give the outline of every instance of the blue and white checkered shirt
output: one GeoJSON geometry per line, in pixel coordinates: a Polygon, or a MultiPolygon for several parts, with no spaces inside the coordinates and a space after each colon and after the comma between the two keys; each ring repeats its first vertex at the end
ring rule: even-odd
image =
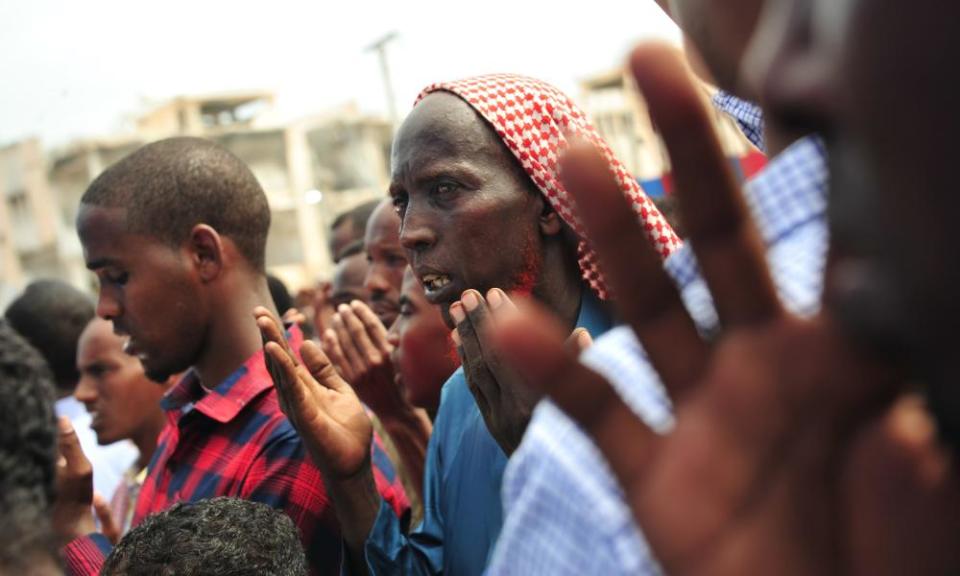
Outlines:
{"type": "Polygon", "coordinates": [[[762,109],[755,104],[741,99],[723,91],[719,91],[712,97],[712,103],[714,107],[730,116],[738,125],[741,131],[752,144],[762,151],[766,151],[764,136],[764,121],[762,109]]]}
{"type": "MultiPolygon", "coordinates": [[[[524,439],[507,466],[503,489],[505,523],[487,571],[488,575],[518,574],[581,575],[660,574],[660,570],[632,516],[621,489],[601,453],[579,427],[548,400],[537,406],[524,439]]],[[[768,247],[768,263],[784,304],[798,314],[810,314],[818,311],[828,239],[826,220],[827,169],[824,148],[817,138],[807,138],[794,144],[775,159],[745,187],[748,205],[768,247]]],[[[606,377],[633,411],[655,430],[662,431],[672,426],[671,404],[631,329],[619,326],[599,339],[582,357],[583,362],[606,377]]],[[[717,319],[709,293],[690,248],[686,245],[665,261],[665,268],[677,283],[689,312],[704,333],[717,329],[717,319]]]]}

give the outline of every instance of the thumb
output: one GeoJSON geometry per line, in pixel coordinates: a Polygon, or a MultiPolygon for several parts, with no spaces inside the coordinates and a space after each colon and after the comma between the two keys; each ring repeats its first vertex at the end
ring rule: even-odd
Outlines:
{"type": "Polygon", "coordinates": [[[58,499],[65,502],[87,506],[91,505],[93,490],[93,471],[90,463],[83,453],[77,434],[69,419],[61,416],[58,420],[58,441],[59,459],[57,467],[57,482],[59,493],[58,499]]]}
{"type": "Polygon", "coordinates": [[[100,530],[115,546],[120,538],[120,530],[115,521],[109,504],[105,498],[99,493],[94,493],[93,502],[93,507],[100,525],[100,530]]]}
{"type": "Polygon", "coordinates": [[[73,475],[80,475],[92,472],[90,463],[84,454],[75,430],[69,418],[61,416],[58,420],[58,427],[59,431],[58,440],[58,445],[60,456],[67,472],[73,475]]]}
{"type": "Polygon", "coordinates": [[[565,344],[565,349],[574,356],[578,356],[593,344],[593,340],[591,335],[585,328],[579,327],[569,336],[565,344]]]}
{"type": "Polygon", "coordinates": [[[496,329],[495,338],[504,359],[520,373],[531,387],[550,396],[557,405],[584,428],[604,454],[624,486],[630,487],[647,472],[656,437],[655,433],[632,412],[609,383],[600,375],[580,363],[565,345],[563,336],[566,331],[550,313],[533,303],[529,303],[520,314],[510,316],[496,329]]]}
{"type": "Polygon", "coordinates": [[[351,387],[340,375],[334,367],[329,358],[320,347],[311,341],[307,341],[302,344],[300,351],[302,362],[311,375],[315,379],[323,386],[338,392],[352,391],[351,387]]]}

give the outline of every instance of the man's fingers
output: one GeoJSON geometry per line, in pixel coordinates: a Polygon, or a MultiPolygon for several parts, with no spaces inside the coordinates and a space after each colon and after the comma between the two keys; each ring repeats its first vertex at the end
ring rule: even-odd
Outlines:
{"type": "Polygon", "coordinates": [[[259,306],[254,309],[254,316],[264,342],[271,341],[276,343],[288,353],[292,355],[292,352],[286,339],[284,331],[281,323],[269,310],[264,307],[259,306]]]}
{"type": "Polygon", "coordinates": [[[363,358],[363,354],[358,348],[353,336],[348,328],[343,314],[338,311],[333,317],[332,324],[335,331],[344,357],[354,372],[358,379],[366,372],[366,363],[363,358]]]}
{"type": "Polygon", "coordinates": [[[685,307],[675,286],[664,270],[658,250],[653,246],[600,152],[592,144],[580,143],[572,146],[562,160],[561,168],[564,184],[576,200],[582,219],[601,262],[602,268],[616,298],[616,303],[622,314],[646,349],[651,361],[671,395],[677,398],[699,380],[708,359],[708,351],[685,307]]]}
{"type": "Polygon", "coordinates": [[[567,339],[565,343],[565,349],[572,355],[577,357],[585,350],[593,344],[593,339],[589,332],[584,328],[577,328],[567,339]]]}
{"type": "Polygon", "coordinates": [[[301,355],[304,366],[312,377],[321,385],[327,388],[341,393],[348,392],[352,393],[352,389],[336,370],[330,360],[320,347],[310,341],[306,341],[301,347],[301,355]]]}
{"type": "Polygon", "coordinates": [[[277,342],[270,340],[264,346],[265,361],[278,394],[278,398],[281,409],[292,422],[296,423],[296,415],[291,404],[291,392],[296,376],[296,368],[290,355],[277,342]]]}
{"type": "Polygon", "coordinates": [[[624,485],[628,487],[641,479],[658,437],[623,402],[618,395],[602,377],[578,362],[575,357],[565,349],[565,329],[548,313],[531,304],[524,312],[507,318],[494,329],[494,335],[505,361],[515,368],[530,386],[548,395],[592,436],[607,458],[624,485]]]}
{"type": "Polygon", "coordinates": [[[93,505],[96,516],[100,525],[100,532],[105,536],[115,545],[120,540],[120,529],[115,523],[110,506],[106,499],[100,493],[95,493],[93,499],[93,505]]]}
{"type": "Polygon", "coordinates": [[[344,303],[338,308],[338,312],[344,323],[357,349],[364,361],[364,365],[368,367],[372,365],[379,365],[382,360],[382,355],[379,349],[373,342],[369,334],[365,325],[357,315],[352,307],[344,303]]]}
{"type": "Polygon", "coordinates": [[[92,468],[82,449],[76,432],[69,419],[61,416],[58,420],[58,426],[59,430],[58,441],[59,453],[63,460],[64,469],[66,473],[73,477],[88,475],[92,478],[92,468]]]}
{"type": "Polygon", "coordinates": [[[489,312],[486,303],[477,290],[468,290],[463,293],[460,302],[453,306],[459,306],[459,312],[455,314],[451,306],[451,313],[456,322],[458,317],[464,319],[457,322],[457,329],[460,339],[464,357],[465,369],[469,368],[472,374],[479,376],[487,376],[475,378],[473,384],[480,387],[481,391],[488,401],[495,404],[499,393],[499,384],[491,348],[485,340],[485,331],[490,323],[489,312]]]}
{"type": "Polygon", "coordinates": [[[302,324],[306,322],[306,317],[301,311],[296,308],[291,308],[283,313],[283,322],[290,324],[302,324]]]}
{"type": "Polygon", "coordinates": [[[327,329],[323,335],[323,349],[335,367],[348,382],[353,382],[356,376],[349,362],[346,358],[340,345],[336,332],[332,329],[327,329]]]}
{"type": "Polygon", "coordinates": [[[364,326],[367,335],[380,354],[387,358],[392,351],[393,347],[388,341],[388,330],[370,308],[366,304],[358,300],[354,300],[350,305],[354,313],[364,326]]]}
{"type": "Polygon", "coordinates": [[[482,414],[486,414],[490,412],[492,399],[488,395],[489,381],[493,379],[492,375],[484,364],[476,338],[461,302],[456,302],[450,306],[450,315],[456,325],[451,332],[451,339],[455,345],[468,386],[475,399],[482,414]],[[465,347],[463,333],[469,333],[470,351],[465,347]],[[461,329],[461,324],[467,325],[461,329]]]}
{"type": "Polygon", "coordinates": [[[766,265],[762,240],[751,220],[739,188],[713,128],[712,114],[704,100],[702,89],[696,81],[679,50],[662,44],[647,44],[634,50],[630,63],[633,74],[648,105],[652,119],[659,128],[669,154],[683,222],[705,280],[709,286],[722,324],[727,327],[762,322],[781,313],[782,308],[766,265]]]}
{"type": "Polygon", "coordinates": [[[278,321],[266,308],[258,307],[253,312],[264,343],[264,361],[275,387],[278,391],[278,398],[282,411],[289,414],[289,407],[288,390],[290,385],[289,376],[282,367],[277,358],[282,358],[294,366],[298,363],[296,357],[291,350],[278,321]],[[267,349],[275,347],[275,353],[269,353],[267,349]]]}
{"type": "Polygon", "coordinates": [[[79,439],[69,419],[61,416],[58,420],[58,448],[60,456],[57,473],[58,500],[69,506],[78,505],[87,509],[88,516],[93,496],[93,471],[90,463],[84,454],[80,445],[79,439]]]}

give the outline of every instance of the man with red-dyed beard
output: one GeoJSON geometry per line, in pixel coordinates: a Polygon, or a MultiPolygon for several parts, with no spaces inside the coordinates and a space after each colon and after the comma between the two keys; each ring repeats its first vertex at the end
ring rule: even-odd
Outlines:
{"type": "Polygon", "coordinates": [[[519,292],[531,295],[558,315],[578,342],[585,331],[596,335],[610,328],[611,320],[600,301],[606,297],[605,285],[559,177],[558,154],[572,136],[586,139],[601,149],[611,169],[620,175],[619,185],[638,213],[625,216],[643,219],[662,257],[668,255],[680,241],[572,102],[555,88],[534,79],[509,75],[494,75],[429,86],[396,135],[392,156],[393,172],[390,192],[401,217],[400,241],[430,303],[439,306],[457,342],[463,366],[445,385],[426,459],[423,522],[407,536],[374,491],[367,452],[371,428],[354,393],[318,348],[306,343],[302,349],[304,367],[286,350],[281,330],[265,309],[258,313],[279,388],[286,399],[287,411],[322,469],[340,519],[351,567],[357,573],[398,574],[481,574],[503,523],[500,496],[502,474],[508,457],[519,443],[537,398],[511,370],[506,370],[488,340],[489,327],[514,308],[507,294],[519,292]]]}

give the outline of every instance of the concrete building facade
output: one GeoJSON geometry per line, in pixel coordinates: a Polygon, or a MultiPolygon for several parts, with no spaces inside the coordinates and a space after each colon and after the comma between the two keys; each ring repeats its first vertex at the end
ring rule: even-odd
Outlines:
{"type": "MultiPolygon", "coordinates": [[[[628,70],[620,68],[585,79],[581,83],[581,103],[587,116],[591,118],[600,133],[634,176],[641,180],[655,179],[670,171],[669,159],[662,141],[651,122],[648,109],[628,70]]],[[[714,111],[714,124],[726,154],[733,159],[747,155],[753,147],[728,116],[718,111],[714,111]]],[[[704,85],[705,94],[711,94],[711,89],[704,85]]]]}
{"type": "Polygon", "coordinates": [[[267,245],[267,269],[284,279],[292,290],[310,285],[332,273],[332,263],[327,250],[328,227],[337,214],[367,200],[385,196],[389,177],[389,153],[393,127],[387,120],[362,114],[352,105],[328,113],[286,122],[273,121],[274,96],[266,91],[175,98],[152,108],[136,120],[136,132],[127,136],[82,140],[46,155],[36,138],[0,148],[0,269],[0,308],[28,283],[39,278],[56,277],[93,292],[96,280],[85,268],[74,224],[80,198],[93,179],[110,165],[143,144],[170,136],[189,135],[213,139],[247,163],[265,189],[272,211],[272,223],[267,245]]]}

